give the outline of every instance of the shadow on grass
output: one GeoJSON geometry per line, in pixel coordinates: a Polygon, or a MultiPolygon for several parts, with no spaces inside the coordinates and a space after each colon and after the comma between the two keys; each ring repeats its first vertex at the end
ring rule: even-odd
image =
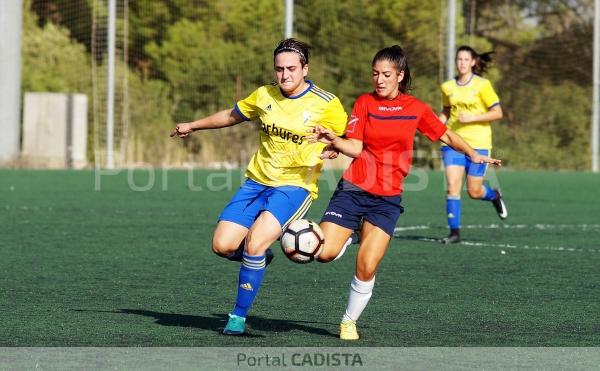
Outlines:
{"type": "MultiPolygon", "coordinates": [[[[207,316],[189,315],[173,313],[166,313],[137,309],[121,309],[116,311],[92,311],[95,312],[99,312],[136,315],[154,318],[156,324],[167,326],[190,327],[213,331],[220,333],[225,326],[228,319],[226,314],[213,314],[209,317],[207,316]]],[[[296,330],[323,336],[327,336],[338,337],[338,335],[322,328],[306,325],[309,324],[321,324],[325,325],[336,326],[337,324],[331,323],[307,321],[298,321],[266,318],[258,316],[248,316],[248,325],[250,332],[240,336],[249,337],[264,337],[264,335],[252,334],[252,330],[271,332],[287,332],[296,330]]],[[[85,312],[93,312],[90,310],[80,310],[78,309],[74,311],[85,312]]]]}

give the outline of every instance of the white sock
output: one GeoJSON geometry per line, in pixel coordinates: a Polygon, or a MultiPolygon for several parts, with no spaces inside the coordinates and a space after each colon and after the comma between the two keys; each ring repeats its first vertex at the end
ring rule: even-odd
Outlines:
{"type": "Polygon", "coordinates": [[[347,247],[351,244],[352,240],[352,239],[350,236],[347,241],[345,243],[343,247],[336,257],[332,260],[335,261],[337,260],[343,256],[345,252],[347,247]]]}
{"type": "Polygon", "coordinates": [[[374,286],[375,277],[370,281],[365,282],[360,280],[355,276],[354,276],[350,286],[350,290],[348,302],[344,316],[343,315],[343,320],[348,320],[357,321],[363,311],[367,305],[372,295],[372,291],[374,286]]]}

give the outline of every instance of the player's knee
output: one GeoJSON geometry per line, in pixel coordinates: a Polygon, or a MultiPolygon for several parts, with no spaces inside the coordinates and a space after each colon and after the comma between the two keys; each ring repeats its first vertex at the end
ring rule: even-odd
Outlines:
{"type": "Polygon", "coordinates": [[[336,259],[339,254],[341,253],[344,248],[344,245],[340,246],[336,246],[336,245],[330,243],[326,240],[325,244],[322,251],[316,259],[319,262],[323,263],[327,263],[332,261],[336,259]]]}
{"type": "Polygon", "coordinates": [[[212,251],[216,254],[223,257],[227,256],[236,250],[238,246],[232,246],[231,242],[224,238],[220,238],[216,236],[213,239],[212,247],[212,251]]]}
{"type": "Polygon", "coordinates": [[[480,199],[483,195],[483,189],[481,188],[471,188],[469,189],[468,190],[468,194],[470,198],[475,199],[480,199]]]}
{"type": "Polygon", "coordinates": [[[375,264],[366,263],[361,265],[357,267],[357,270],[356,275],[359,280],[364,281],[370,281],[375,275],[377,269],[377,265],[375,264]]]}
{"type": "Polygon", "coordinates": [[[449,186],[447,192],[447,196],[454,197],[460,196],[460,189],[456,187],[453,187],[449,186]]]}
{"type": "Polygon", "coordinates": [[[337,255],[324,251],[318,256],[317,256],[315,260],[321,263],[327,263],[333,261],[336,257],[337,255]]]}
{"type": "Polygon", "coordinates": [[[260,242],[255,239],[250,238],[246,243],[245,249],[246,253],[252,256],[259,256],[265,253],[266,250],[268,246],[267,247],[263,246],[266,244],[260,242]]]}
{"type": "Polygon", "coordinates": [[[212,252],[217,255],[221,257],[226,257],[228,254],[222,250],[221,251],[220,247],[216,246],[213,244],[212,248],[212,252]]]}

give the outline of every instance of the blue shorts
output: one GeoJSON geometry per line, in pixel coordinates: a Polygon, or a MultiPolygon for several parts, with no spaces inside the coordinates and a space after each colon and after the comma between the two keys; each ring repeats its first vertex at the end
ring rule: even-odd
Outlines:
{"type": "Polygon", "coordinates": [[[321,221],[322,222],[330,222],[352,230],[357,230],[363,218],[370,223],[378,227],[391,236],[393,235],[397,220],[403,211],[401,204],[401,196],[380,196],[369,193],[342,179],[333,195],[321,221]]]}
{"type": "Polygon", "coordinates": [[[303,188],[295,186],[280,186],[278,187],[268,186],[258,183],[248,178],[221,213],[218,220],[221,221],[229,221],[250,228],[258,217],[264,211],[269,211],[279,222],[283,229],[293,220],[302,218],[306,213],[312,203],[312,199],[309,191],[303,188]]]}
{"type": "MultiPolygon", "coordinates": [[[[453,149],[447,146],[444,146],[441,148],[444,167],[453,166],[460,166],[465,167],[467,175],[471,176],[482,177],[485,175],[487,168],[487,163],[480,164],[472,163],[469,157],[464,154],[453,149]]],[[[489,150],[485,149],[475,149],[476,152],[480,154],[485,156],[489,156],[489,150]]]]}

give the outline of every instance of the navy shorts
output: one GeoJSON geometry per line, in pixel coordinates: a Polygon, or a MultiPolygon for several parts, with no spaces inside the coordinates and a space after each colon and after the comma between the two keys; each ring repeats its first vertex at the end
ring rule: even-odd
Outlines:
{"type": "Polygon", "coordinates": [[[401,196],[380,196],[369,193],[342,179],[339,183],[320,222],[330,222],[352,230],[357,230],[360,226],[360,224],[363,219],[380,228],[389,235],[393,236],[396,223],[400,215],[404,210],[401,204],[401,196]]]}

